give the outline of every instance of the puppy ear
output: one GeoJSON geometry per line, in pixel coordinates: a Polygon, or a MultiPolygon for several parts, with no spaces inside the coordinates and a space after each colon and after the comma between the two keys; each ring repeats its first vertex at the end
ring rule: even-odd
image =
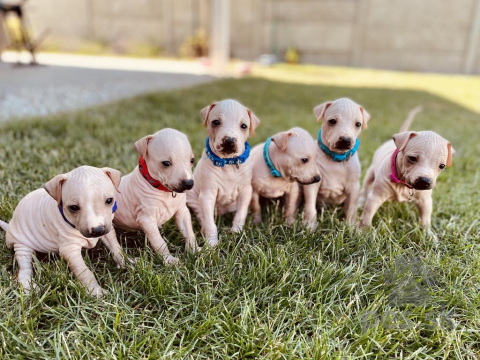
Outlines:
{"type": "Polygon", "coordinates": [[[200,111],[203,121],[203,126],[206,127],[207,127],[207,124],[208,116],[211,110],[215,107],[217,103],[212,103],[212,104],[208,106],[201,110],[201,113],[200,111]]]}
{"type": "Polygon", "coordinates": [[[313,111],[317,119],[317,122],[321,122],[321,121],[324,116],[325,111],[327,110],[330,105],[332,105],[333,102],[329,101],[315,107],[313,111]]]}
{"type": "Polygon", "coordinates": [[[56,200],[59,206],[62,199],[62,187],[63,183],[67,180],[67,175],[63,174],[61,174],[56,176],[45,184],[44,188],[50,196],[56,200]]]}
{"type": "Polygon", "coordinates": [[[277,134],[273,137],[272,138],[272,142],[274,142],[277,147],[282,151],[285,151],[288,145],[288,141],[290,137],[295,136],[297,136],[297,134],[293,132],[289,132],[288,131],[277,134]]]}
{"type": "Polygon", "coordinates": [[[449,167],[453,166],[452,165],[452,157],[455,153],[455,151],[453,147],[452,147],[450,143],[447,143],[448,154],[447,158],[447,162],[446,166],[449,167]]]}
{"type": "Polygon", "coordinates": [[[411,138],[417,136],[417,133],[412,131],[406,131],[408,132],[404,132],[394,135],[393,138],[394,142],[398,150],[401,151],[404,149],[408,142],[411,138]]]}
{"type": "Polygon", "coordinates": [[[370,119],[370,114],[361,106],[359,106],[361,112],[363,117],[362,120],[363,128],[366,129],[367,129],[367,123],[370,119]]]}
{"type": "Polygon", "coordinates": [[[116,190],[116,191],[120,193],[119,188],[118,188],[120,184],[121,178],[121,172],[117,170],[112,168],[105,167],[101,169],[110,179],[112,182],[116,190]]]}
{"type": "Polygon", "coordinates": [[[148,142],[155,136],[153,135],[148,135],[135,142],[135,147],[138,153],[143,157],[145,157],[147,154],[148,146],[148,142]]]}
{"type": "Polygon", "coordinates": [[[253,136],[254,136],[255,132],[253,131],[256,129],[260,122],[259,118],[250,110],[247,107],[247,112],[249,116],[250,120],[250,135],[253,136]]]}

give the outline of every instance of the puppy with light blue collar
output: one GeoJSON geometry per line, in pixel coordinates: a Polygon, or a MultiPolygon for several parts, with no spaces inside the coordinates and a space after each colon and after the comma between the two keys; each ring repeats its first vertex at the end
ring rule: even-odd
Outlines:
{"type": "Polygon", "coordinates": [[[321,178],[316,164],[317,156],[317,144],[308,132],[300,128],[294,128],[275,135],[252,149],[253,173],[252,182],[253,192],[251,204],[254,223],[260,223],[262,219],[260,203],[260,197],[273,199],[286,196],[285,215],[285,221],[289,226],[294,222],[297,210],[297,205],[300,191],[299,184],[306,185],[318,183],[321,178]]]}
{"type": "Polygon", "coordinates": [[[309,229],[315,229],[317,225],[317,201],[322,206],[345,204],[346,221],[350,224],[355,223],[357,214],[357,202],[360,190],[360,183],[361,167],[358,155],[359,142],[358,137],[363,126],[366,130],[370,116],[364,108],[346,97],[332,101],[328,101],[314,108],[314,113],[319,123],[323,120],[321,129],[318,134],[317,161],[322,180],[319,184],[304,186],[305,208],[304,221],[309,229]]]}
{"type": "Polygon", "coordinates": [[[201,112],[204,126],[207,127],[208,135],[204,152],[194,172],[195,187],[187,193],[187,204],[195,213],[202,227],[202,232],[211,247],[218,244],[218,233],[215,218],[216,213],[223,214],[227,212],[235,212],[231,231],[240,233],[245,223],[252,194],[252,162],[250,154],[250,147],[247,141],[249,135],[253,134],[260,121],[250,110],[235,100],[224,100],[205,107],[201,112]]]}

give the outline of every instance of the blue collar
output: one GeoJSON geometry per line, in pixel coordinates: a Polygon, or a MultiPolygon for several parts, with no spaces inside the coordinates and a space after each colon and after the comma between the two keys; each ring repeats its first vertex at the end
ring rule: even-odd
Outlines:
{"type": "Polygon", "coordinates": [[[237,165],[237,167],[242,164],[248,159],[250,152],[250,145],[245,141],[245,150],[243,154],[238,157],[232,158],[221,158],[216,155],[211,149],[209,143],[209,138],[207,137],[206,141],[205,152],[209,158],[212,162],[214,166],[220,167],[224,167],[226,165],[237,165]]]}
{"type": "MultiPolygon", "coordinates": [[[[60,213],[62,216],[65,222],[71,226],[71,227],[75,229],[76,228],[75,225],[70,222],[66,217],[64,213],[63,206],[63,201],[61,201],[59,206],[58,206],[60,213]]],[[[116,213],[115,212],[117,209],[117,203],[116,200],[112,208],[112,213],[116,213]]]]}
{"type": "Polygon", "coordinates": [[[271,175],[278,178],[282,177],[281,173],[276,169],[269,156],[269,146],[272,140],[272,137],[269,137],[265,143],[263,150],[263,156],[266,164],[269,170],[271,175]]]}
{"type": "Polygon", "coordinates": [[[339,154],[330,150],[327,146],[322,143],[321,136],[321,129],[318,134],[318,143],[321,150],[327,155],[332,158],[333,161],[338,162],[348,161],[357,151],[360,144],[360,140],[358,139],[357,139],[354,147],[350,150],[343,154],[339,154]]]}

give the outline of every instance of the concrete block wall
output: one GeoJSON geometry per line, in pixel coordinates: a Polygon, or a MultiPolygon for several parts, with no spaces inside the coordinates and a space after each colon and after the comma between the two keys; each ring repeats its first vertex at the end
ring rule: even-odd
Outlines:
{"type": "MultiPolygon", "coordinates": [[[[472,33],[480,5],[480,0],[231,0],[231,52],[233,57],[250,60],[257,58],[260,54],[275,52],[282,56],[288,47],[293,46],[301,53],[301,62],[323,64],[368,67],[402,70],[465,73],[468,54],[472,45],[472,33]]],[[[126,41],[154,44],[162,48],[165,55],[178,55],[181,44],[199,28],[209,29],[210,0],[36,0],[28,2],[28,15],[36,33],[46,28],[50,29],[51,37],[70,42],[93,39],[107,43],[126,41]]],[[[473,72],[480,73],[480,35],[472,68],[473,72]]]]}

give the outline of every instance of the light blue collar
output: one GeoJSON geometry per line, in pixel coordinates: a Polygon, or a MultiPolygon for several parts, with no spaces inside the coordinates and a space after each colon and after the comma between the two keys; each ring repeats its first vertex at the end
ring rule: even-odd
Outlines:
{"type": "Polygon", "coordinates": [[[209,143],[209,139],[207,136],[205,148],[205,152],[209,158],[212,162],[214,166],[220,167],[224,167],[226,165],[237,165],[237,167],[242,164],[248,159],[250,152],[250,145],[245,141],[245,150],[243,154],[238,157],[230,158],[221,158],[216,155],[211,149],[209,143]]]}
{"type": "Polygon", "coordinates": [[[278,178],[282,177],[281,173],[276,169],[269,156],[269,146],[272,140],[272,137],[269,137],[265,143],[263,150],[263,156],[266,164],[269,170],[271,175],[278,178]]]}
{"type": "Polygon", "coordinates": [[[360,140],[358,139],[357,139],[354,147],[350,150],[343,154],[339,154],[330,150],[327,146],[322,143],[321,136],[321,129],[318,134],[318,143],[321,150],[327,155],[332,158],[333,161],[338,162],[348,161],[357,151],[360,144],[360,140]]]}

